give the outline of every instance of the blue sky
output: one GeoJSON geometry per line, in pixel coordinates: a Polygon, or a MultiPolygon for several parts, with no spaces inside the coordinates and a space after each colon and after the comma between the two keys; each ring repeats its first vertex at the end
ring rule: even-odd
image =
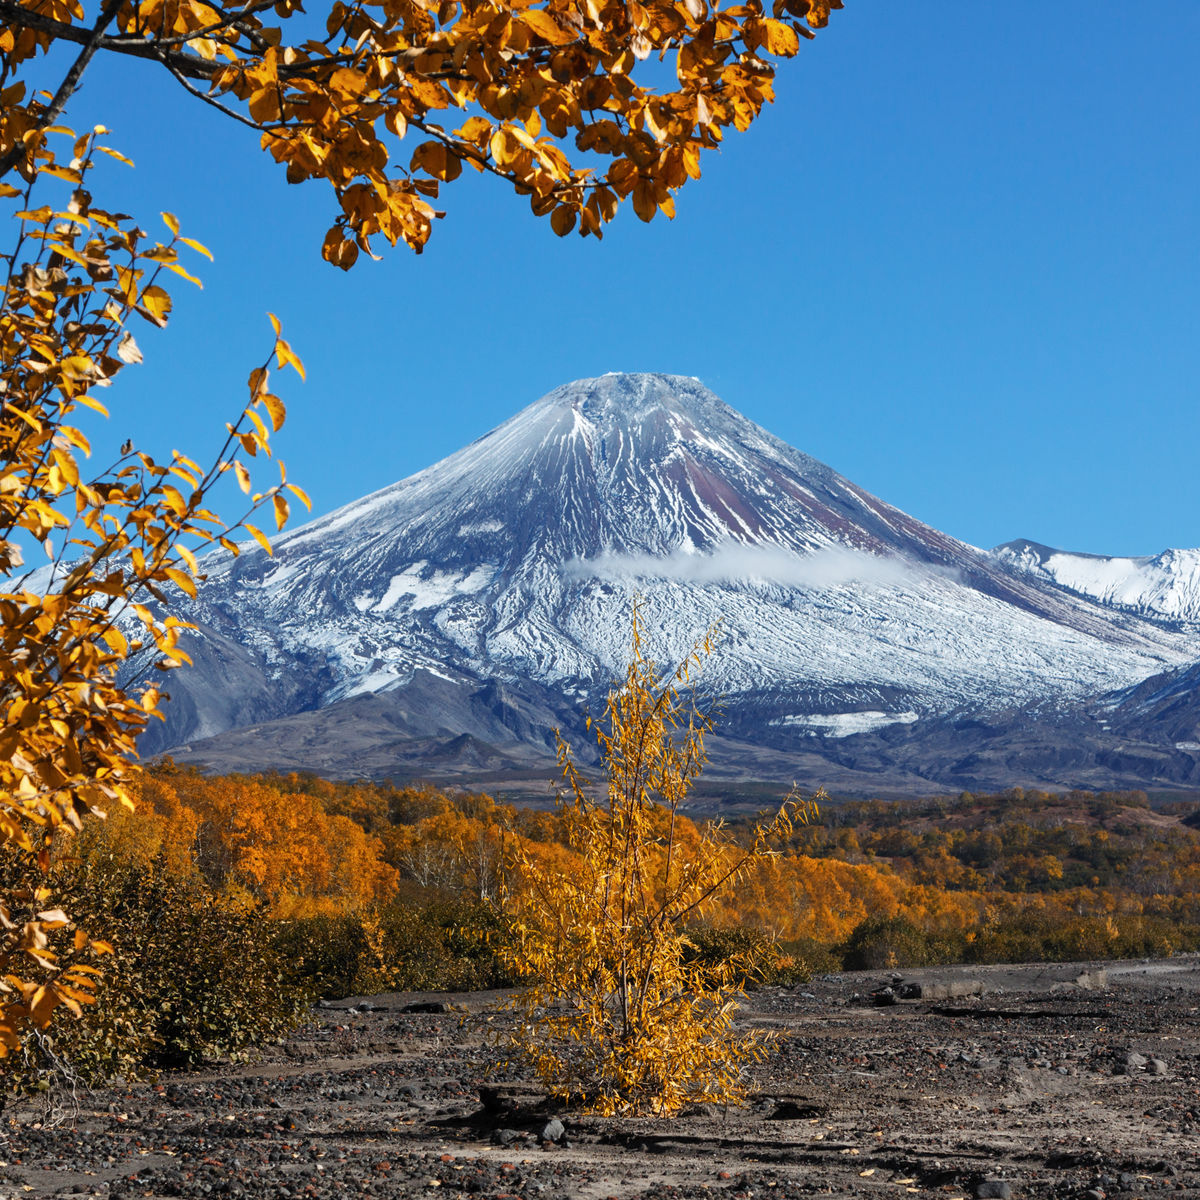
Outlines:
{"type": "Polygon", "coordinates": [[[136,330],[147,360],[112,389],[112,440],[202,455],[240,404],[245,375],[270,342],[265,312],[275,311],[308,368],[308,384],[286,381],[289,423],[279,437],[280,452],[321,513],[413,472],[472,440],[560,382],[613,370],[659,370],[697,376],[747,416],[920,519],[979,546],[1024,536],[1069,549],[1126,555],[1200,544],[1200,336],[1200,75],[1195,70],[1200,4],[1164,4],[1138,21],[1098,19],[1093,3],[1059,0],[1017,20],[992,6],[940,0],[915,9],[886,0],[846,0],[847,8],[778,75],[778,101],[747,134],[733,135],[677,199],[678,218],[645,226],[624,211],[602,241],[557,238],[496,180],[464,178],[444,190],[445,218],[422,257],[400,248],[345,275],[320,260],[320,241],[335,212],[332,194],[315,184],[291,188],[248,131],[201,107],[147,64],[99,63],[66,117],[77,129],[102,120],[138,169],[114,173],[98,198],[136,213],[147,227],[166,208],[217,255],[202,263],[203,293],[180,282],[169,331],[136,330]]]}

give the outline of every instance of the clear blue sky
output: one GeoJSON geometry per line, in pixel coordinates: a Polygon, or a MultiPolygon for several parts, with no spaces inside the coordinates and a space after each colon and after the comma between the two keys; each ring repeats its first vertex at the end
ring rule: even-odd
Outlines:
{"type": "Polygon", "coordinates": [[[1200,544],[1200,71],[1200,5],[1179,0],[1112,20],[1084,0],[1061,0],[1016,14],[989,5],[938,0],[917,10],[890,0],[850,0],[826,30],[780,70],[777,103],[747,135],[733,135],[678,198],[678,218],[645,226],[624,212],[602,242],[558,239],[497,181],[465,177],[443,193],[447,215],[421,258],[399,248],[344,275],[320,260],[319,243],[335,211],[332,193],[316,184],[290,188],[250,133],[200,106],[154,69],[124,60],[96,67],[67,117],[78,128],[102,120],[138,168],[114,177],[109,193],[148,224],[165,208],[217,254],[200,293],[180,282],[171,329],[136,331],[148,358],[110,392],[114,441],[131,433],[148,449],[178,445],[198,457],[240,403],[246,371],[268,344],[271,309],[309,368],[308,384],[286,383],[290,422],[278,439],[282,456],[322,513],[447,455],[562,381],[612,370],[658,370],[697,376],[744,414],[920,519],[979,546],[1023,536],[1071,549],[1125,555],[1200,544]]]}

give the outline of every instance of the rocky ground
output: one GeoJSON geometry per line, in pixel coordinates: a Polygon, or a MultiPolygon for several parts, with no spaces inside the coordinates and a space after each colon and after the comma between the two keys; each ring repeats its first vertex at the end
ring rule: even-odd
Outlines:
{"type": "Polygon", "coordinates": [[[795,990],[765,990],[750,997],[741,1019],[780,1030],[777,1050],[755,1073],[753,1099],[745,1110],[695,1108],[669,1120],[603,1120],[558,1106],[514,1080],[485,1082],[488,1035],[509,1018],[494,1013],[495,995],[375,997],[367,1010],[350,1000],[318,1011],[313,1024],[257,1062],[165,1077],[157,1083],[80,1095],[73,1111],[54,1115],[32,1101],[6,1110],[0,1132],[0,1197],[256,1197],[307,1200],[342,1196],[568,1200],[664,1200],[668,1197],[737,1200],[817,1195],[942,1198],[1200,1196],[1200,958],[1160,962],[1043,967],[946,968],[907,972],[903,980],[854,973],[819,978],[795,990]]]}

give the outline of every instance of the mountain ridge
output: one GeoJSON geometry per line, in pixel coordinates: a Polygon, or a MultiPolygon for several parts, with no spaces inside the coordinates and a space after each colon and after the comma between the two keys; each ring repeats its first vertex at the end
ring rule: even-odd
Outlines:
{"type": "MultiPolygon", "coordinates": [[[[626,657],[630,598],[639,593],[660,659],[678,658],[718,618],[726,640],[705,671],[706,687],[723,694],[740,756],[836,754],[878,743],[932,744],[946,721],[1067,706],[1075,711],[1196,658],[1190,631],[1158,614],[1111,606],[1009,556],[970,547],[896,509],[740,415],[692,378],[641,374],[604,376],[557,387],[476,441],[418,473],[278,537],[273,560],[254,547],[238,559],[211,560],[210,577],[184,614],[200,627],[187,646],[201,667],[172,679],[171,690],[189,694],[144,749],[202,756],[195,744],[249,725],[291,720],[353,700],[412,689],[420,673],[442,680],[460,699],[407,729],[406,736],[451,740],[466,733],[521,759],[547,754],[546,720],[559,721],[577,737],[584,707],[595,708],[626,657]],[[223,711],[217,650],[237,663],[241,690],[261,699],[223,711]],[[517,690],[509,726],[477,695],[492,682],[517,690]]],[[[938,776],[937,754],[916,772],[938,776]]]]}

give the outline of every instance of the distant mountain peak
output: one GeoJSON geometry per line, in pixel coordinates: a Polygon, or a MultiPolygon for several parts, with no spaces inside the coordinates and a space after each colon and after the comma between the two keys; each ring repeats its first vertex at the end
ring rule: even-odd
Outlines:
{"type": "Polygon", "coordinates": [[[1109,556],[1060,550],[1026,539],[1018,539],[995,547],[990,553],[993,558],[1028,575],[1049,581],[1078,595],[1095,599],[1105,604],[1164,620],[1200,624],[1200,549],[1169,549],[1152,556],[1109,556]]]}

